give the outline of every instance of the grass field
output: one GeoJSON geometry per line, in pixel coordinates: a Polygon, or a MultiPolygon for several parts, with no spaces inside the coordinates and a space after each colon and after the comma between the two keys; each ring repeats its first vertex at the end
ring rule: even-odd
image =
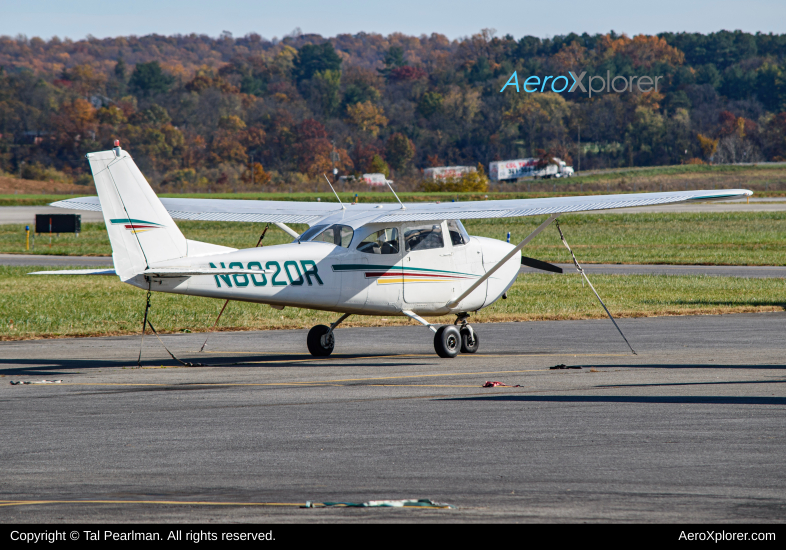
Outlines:
{"type": "MultiPolygon", "coordinates": [[[[563,215],[560,221],[568,241],[574,249],[580,261],[587,263],[654,263],[732,265],[786,265],[786,212],[718,213],[593,214],[563,215]]],[[[104,224],[85,222],[81,236],[67,235],[53,238],[49,248],[49,236],[39,234],[33,254],[112,255],[104,224]]],[[[197,222],[180,221],[179,225],[187,238],[240,248],[255,246],[264,224],[197,222]]],[[[470,234],[505,240],[507,231],[511,231],[511,242],[519,242],[543,220],[539,217],[527,218],[467,221],[466,225],[470,234]]],[[[560,241],[555,227],[549,227],[524,250],[525,255],[553,262],[570,262],[570,257],[560,241]]],[[[0,253],[24,253],[25,240],[24,225],[0,225],[0,253]]],[[[266,245],[281,244],[292,240],[284,233],[272,225],[264,241],[266,245]]],[[[294,225],[295,230],[301,231],[306,227],[294,225]]]]}
{"type": "MultiPolygon", "coordinates": [[[[30,268],[0,267],[0,340],[137,333],[141,329],[145,292],[119,282],[116,277],[28,276],[30,268]]],[[[786,309],[786,282],[781,279],[758,279],[680,276],[632,276],[594,275],[593,283],[614,315],[620,317],[773,311],[786,309]]],[[[582,285],[579,275],[528,274],[520,276],[506,300],[501,300],[472,317],[474,322],[601,318],[605,315],[588,287],[582,285]]],[[[165,332],[203,331],[211,328],[224,301],[212,299],[156,293],[153,297],[151,319],[157,330],[165,332]]],[[[279,311],[265,305],[231,302],[221,319],[220,330],[305,328],[335,320],[336,314],[289,308],[279,311]]],[[[406,318],[355,317],[348,318],[343,326],[380,326],[412,323],[406,318]]],[[[446,317],[440,322],[452,322],[454,317],[446,317]]]]}

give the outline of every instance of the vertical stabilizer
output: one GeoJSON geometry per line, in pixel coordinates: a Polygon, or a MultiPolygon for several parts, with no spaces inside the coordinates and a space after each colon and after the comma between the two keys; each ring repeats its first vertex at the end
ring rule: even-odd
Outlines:
{"type": "Polygon", "coordinates": [[[112,150],[87,154],[94,179],[113,252],[113,260],[117,274],[123,280],[127,280],[158,262],[184,257],[188,253],[186,240],[128,153],[117,146],[112,150]]]}

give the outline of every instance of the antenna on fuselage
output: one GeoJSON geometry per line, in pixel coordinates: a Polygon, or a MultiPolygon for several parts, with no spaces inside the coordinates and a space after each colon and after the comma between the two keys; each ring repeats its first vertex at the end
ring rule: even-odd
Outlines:
{"type": "Polygon", "coordinates": [[[342,208],[342,209],[346,209],[346,207],[344,206],[336,192],[331,183],[325,174],[323,174],[328,184],[336,197],[342,208]]]}
{"type": "Polygon", "coordinates": [[[405,210],[406,208],[400,200],[390,184],[390,180],[385,179],[385,181],[387,185],[390,189],[393,194],[400,204],[402,210],[405,210]]]}

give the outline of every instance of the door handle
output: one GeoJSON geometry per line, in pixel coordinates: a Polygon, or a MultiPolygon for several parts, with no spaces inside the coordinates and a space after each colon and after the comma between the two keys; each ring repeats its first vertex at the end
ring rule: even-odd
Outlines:
{"type": "Polygon", "coordinates": [[[451,252],[452,253],[440,254],[440,257],[451,256],[454,254],[451,252]]]}

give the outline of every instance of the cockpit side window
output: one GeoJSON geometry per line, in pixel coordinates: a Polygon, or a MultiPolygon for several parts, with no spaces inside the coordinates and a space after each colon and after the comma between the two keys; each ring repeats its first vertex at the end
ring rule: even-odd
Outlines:
{"type": "Polygon", "coordinates": [[[412,251],[443,248],[445,246],[441,223],[435,223],[430,223],[405,226],[404,229],[405,249],[407,252],[412,251]]]}
{"type": "MultiPolygon", "coordinates": [[[[324,242],[338,246],[348,248],[352,240],[354,232],[350,226],[337,224],[324,229],[316,236],[310,239],[313,242],[324,242]]],[[[324,225],[320,226],[315,226],[312,230],[317,228],[321,229],[327,227],[324,225]]],[[[301,236],[301,241],[305,239],[301,236]]]]}
{"type": "Polygon", "coordinates": [[[453,245],[458,246],[467,244],[469,241],[469,236],[460,221],[456,220],[449,220],[447,223],[450,236],[453,245]]]}
{"type": "Polygon", "coordinates": [[[398,228],[387,228],[371,234],[367,237],[357,246],[357,250],[361,252],[376,254],[398,254],[400,249],[399,247],[398,228]]]}

